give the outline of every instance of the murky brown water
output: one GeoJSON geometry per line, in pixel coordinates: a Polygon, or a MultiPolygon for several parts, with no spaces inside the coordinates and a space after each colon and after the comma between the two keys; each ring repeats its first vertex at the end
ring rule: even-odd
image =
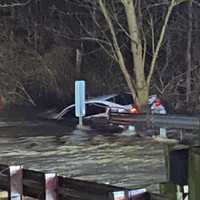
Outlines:
{"type": "Polygon", "coordinates": [[[74,129],[70,125],[57,124],[53,122],[41,121],[30,118],[25,115],[21,116],[16,113],[0,113],[0,163],[5,164],[22,164],[26,168],[50,172],[59,172],[57,173],[65,176],[95,181],[133,188],[160,182],[165,179],[164,170],[163,150],[161,144],[157,143],[150,139],[138,138],[134,136],[128,136],[122,133],[108,133],[104,132],[98,134],[94,131],[82,131],[74,129]],[[4,126],[6,121],[7,127],[4,126]]]}

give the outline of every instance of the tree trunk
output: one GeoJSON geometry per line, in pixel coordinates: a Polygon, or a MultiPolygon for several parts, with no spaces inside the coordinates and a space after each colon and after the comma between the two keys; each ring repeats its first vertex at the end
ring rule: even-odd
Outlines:
{"type": "Polygon", "coordinates": [[[142,112],[146,112],[148,111],[147,102],[149,94],[149,86],[145,84],[142,88],[138,88],[137,91],[137,95],[139,107],[142,112]]]}
{"type": "Polygon", "coordinates": [[[40,6],[40,1],[36,0],[35,3],[35,8],[36,12],[35,16],[36,14],[34,21],[34,46],[35,50],[39,52],[40,48],[40,32],[39,28],[40,24],[40,8],[39,10],[40,6]]]}
{"type": "Polygon", "coordinates": [[[81,79],[81,71],[82,57],[82,46],[81,49],[76,49],[76,77],[77,79],[81,79]]]}
{"type": "Polygon", "coordinates": [[[187,61],[187,65],[186,82],[186,103],[189,104],[191,93],[191,72],[192,68],[191,57],[192,39],[192,28],[193,30],[192,23],[192,17],[193,19],[192,10],[192,0],[188,3],[188,13],[189,17],[188,26],[188,35],[187,52],[187,58],[186,56],[187,61]]]}
{"type": "Polygon", "coordinates": [[[130,40],[131,45],[131,49],[133,56],[133,62],[135,78],[136,88],[137,99],[137,103],[141,111],[142,110],[146,110],[146,105],[148,98],[149,92],[149,88],[147,85],[144,71],[143,52],[142,43],[139,30],[138,24],[138,20],[136,14],[134,5],[132,0],[124,0],[123,2],[122,0],[125,9],[128,25],[128,29],[131,41],[130,40]]]}

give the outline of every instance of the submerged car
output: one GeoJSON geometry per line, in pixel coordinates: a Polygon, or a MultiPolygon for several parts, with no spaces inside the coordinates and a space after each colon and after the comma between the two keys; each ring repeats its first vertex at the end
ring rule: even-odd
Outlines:
{"type": "MultiPolygon", "coordinates": [[[[86,114],[84,118],[99,117],[104,117],[108,115],[108,113],[107,113],[109,108],[114,108],[118,110],[116,111],[123,112],[128,112],[128,110],[132,108],[132,106],[134,103],[132,97],[130,93],[122,93],[118,94],[114,94],[101,96],[93,98],[90,98],[85,101],[86,110],[86,114]]],[[[68,106],[61,111],[61,112],[57,114],[56,119],[59,120],[70,117],[70,118],[75,117],[75,104],[71,104],[73,105],[68,106]]]]}
{"type": "MultiPolygon", "coordinates": [[[[110,109],[113,111],[123,113],[121,112],[130,113],[138,113],[140,112],[138,108],[135,104],[132,97],[131,93],[121,93],[119,94],[114,94],[101,96],[93,98],[90,98],[85,101],[86,113],[85,117],[83,118],[88,119],[94,117],[107,117],[108,115],[108,110],[110,109]]],[[[156,113],[163,112],[163,114],[166,112],[164,107],[161,103],[159,99],[158,100],[157,95],[151,95],[150,97],[149,95],[148,103],[150,110],[152,113],[156,113]]],[[[75,116],[75,104],[71,104],[73,105],[70,105],[65,108],[55,116],[55,119],[60,120],[64,119],[65,118],[74,118],[75,116]]]]}
{"type": "MultiPolygon", "coordinates": [[[[101,96],[93,98],[90,98],[85,101],[86,113],[86,114],[83,119],[84,121],[84,125],[88,125],[92,128],[100,130],[109,130],[120,131],[124,129],[124,127],[116,126],[112,124],[110,124],[108,120],[109,112],[110,111],[112,111],[122,113],[138,113],[140,112],[135,103],[133,100],[131,93],[120,93],[118,94],[113,94],[101,96]]],[[[51,113],[46,113],[45,118],[43,114],[42,118],[49,119],[51,119],[65,122],[66,118],[68,122],[72,120],[73,124],[75,119],[76,123],[77,123],[77,119],[75,116],[75,104],[73,104],[66,107],[59,112],[55,111],[49,112],[51,113]]],[[[157,95],[153,95],[149,97],[148,102],[149,107],[152,113],[156,113],[160,108],[164,108],[165,111],[165,108],[160,104],[158,105],[157,103],[161,103],[156,101],[157,99],[157,95]],[[154,110],[152,109],[154,106],[154,110]]]]}

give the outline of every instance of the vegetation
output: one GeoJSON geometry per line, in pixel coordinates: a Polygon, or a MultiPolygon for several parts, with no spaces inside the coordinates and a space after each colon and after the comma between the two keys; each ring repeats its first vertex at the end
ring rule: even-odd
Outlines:
{"type": "Polygon", "coordinates": [[[112,92],[130,90],[140,106],[144,105],[149,94],[156,93],[177,111],[189,109],[197,111],[200,99],[199,86],[199,67],[200,57],[198,53],[200,47],[198,35],[200,29],[199,10],[200,6],[197,1],[170,1],[146,0],[142,1],[134,0],[105,1],[101,0],[91,1],[70,0],[66,1],[62,0],[53,3],[49,0],[38,1],[34,0],[28,0],[14,1],[10,0],[0,3],[0,23],[1,29],[0,38],[1,42],[0,47],[0,93],[7,104],[30,104],[38,106],[51,106],[67,104],[73,101],[74,80],[81,78],[87,80],[87,92],[89,96],[99,95],[112,92]]]}
{"type": "Polygon", "coordinates": [[[154,21],[153,17],[150,11],[140,1],[139,5],[135,4],[134,5],[135,1],[131,0],[124,0],[118,1],[123,5],[124,15],[126,17],[126,21],[124,26],[120,21],[120,15],[118,15],[118,9],[112,8],[113,12],[106,8],[106,1],[108,5],[108,1],[99,0],[99,5],[107,23],[111,33],[111,37],[112,55],[116,61],[119,65],[131,92],[139,107],[141,108],[145,106],[147,102],[149,94],[151,79],[156,67],[156,63],[159,53],[164,37],[170,17],[175,6],[181,2],[175,0],[171,0],[167,5],[167,11],[163,21],[163,25],[161,25],[161,30],[157,37],[158,37],[157,45],[155,41],[154,21]],[[133,61],[126,64],[125,61],[126,58],[121,48],[119,43],[120,37],[118,36],[118,32],[122,32],[124,37],[126,38],[128,44],[126,44],[129,49],[133,61]],[[150,60],[151,60],[147,65],[146,60],[146,55],[148,51],[148,46],[151,46],[149,51],[152,54],[150,60]],[[131,65],[133,68],[132,72],[129,72],[126,65],[131,65]],[[117,21],[119,28],[115,30],[114,23],[116,21],[117,21]],[[152,45],[147,44],[147,37],[149,37],[152,45]],[[148,29],[144,23],[149,24],[151,30],[148,29]],[[147,35],[149,31],[153,34],[151,36],[147,35]],[[112,19],[111,15],[115,17],[112,19]],[[146,66],[147,70],[144,70],[146,66]],[[149,16],[150,20],[148,21],[149,16]]]}

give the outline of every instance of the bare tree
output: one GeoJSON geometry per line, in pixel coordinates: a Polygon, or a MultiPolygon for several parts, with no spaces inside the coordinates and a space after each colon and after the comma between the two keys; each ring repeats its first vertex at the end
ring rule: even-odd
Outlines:
{"type": "MultiPolygon", "coordinates": [[[[148,99],[151,81],[156,67],[156,63],[164,38],[168,23],[174,7],[185,1],[186,0],[174,0],[166,1],[149,5],[141,5],[140,1],[132,0],[121,0],[117,1],[97,0],[98,4],[98,8],[104,17],[107,26],[104,25],[104,28],[101,34],[106,37],[95,39],[101,46],[118,64],[123,74],[134,99],[140,108],[143,109],[146,105],[147,99],[148,99]],[[161,6],[166,6],[166,12],[164,16],[163,23],[160,28],[160,32],[154,30],[160,27],[153,27],[156,26],[150,11],[150,8],[161,6]],[[147,25],[143,22],[147,20],[151,30],[151,34],[145,30],[147,25]],[[131,56],[131,62],[127,62],[127,57],[126,53],[128,51],[131,56]],[[127,51],[123,50],[125,43],[126,43],[127,51]],[[143,9],[148,15],[143,15],[143,9]],[[149,45],[149,40],[151,40],[151,48],[149,45]],[[148,17],[149,20],[143,19],[148,17]],[[110,47],[109,52],[107,47],[110,47]],[[122,22],[123,17],[123,24],[122,22]]],[[[101,26],[100,23],[96,22],[97,26],[101,26]]]]}

